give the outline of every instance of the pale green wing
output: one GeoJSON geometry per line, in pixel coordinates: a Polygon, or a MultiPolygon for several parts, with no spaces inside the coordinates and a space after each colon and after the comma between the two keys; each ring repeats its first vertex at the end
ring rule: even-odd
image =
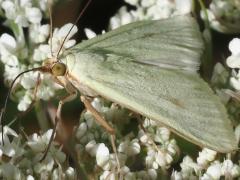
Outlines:
{"type": "Polygon", "coordinates": [[[201,53],[203,49],[202,39],[196,23],[193,18],[181,16],[159,21],[146,21],[134,23],[105,34],[82,43],[65,53],[69,70],[71,82],[83,93],[87,94],[90,90],[104,97],[155,120],[159,123],[167,126],[183,137],[199,145],[206,146],[221,152],[228,152],[237,148],[237,143],[229,120],[225,109],[218,98],[201,78],[195,73],[199,66],[201,53]]]}
{"type": "Polygon", "coordinates": [[[157,65],[165,68],[182,69],[186,69],[191,71],[195,71],[199,69],[200,57],[203,50],[203,45],[200,32],[199,34],[198,26],[194,19],[188,16],[178,16],[170,19],[154,21],[143,21],[137,22],[124,26],[92,39],[83,42],[74,47],[71,51],[73,53],[86,50],[90,50],[106,54],[114,54],[126,57],[130,57],[143,63],[157,65]]]}
{"type": "Polygon", "coordinates": [[[115,55],[102,55],[87,53],[79,53],[72,56],[68,56],[68,63],[72,69],[70,73],[74,80],[70,81],[82,91],[82,85],[86,86],[98,94],[123,106],[148,117],[155,120],[159,123],[168,127],[181,136],[200,146],[205,146],[220,152],[229,152],[237,148],[237,143],[231,125],[224,107],[218,98],[203,80],[197,74],[185,73],[179,70],[169,70],[155,66],[142,64],[132,59],[126,57],[115,55]],[[81,63],[76,63],[78,61],[81,63]]]}

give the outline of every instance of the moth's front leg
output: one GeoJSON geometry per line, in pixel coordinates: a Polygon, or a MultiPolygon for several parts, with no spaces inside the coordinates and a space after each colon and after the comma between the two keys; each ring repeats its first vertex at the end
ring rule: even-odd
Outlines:
{"type": "Polygon", "coordinates": [[[54,136],[56,132],[58,123],[61,118],[61,112],[63,104],[67,102],[71,101],[77,97],[77,90],[67,79],[61,80],[57,78],[55,79],[59,81],[58,82],[59,84],[64,86],[66,90],[69,94],[61,99],[58,104],[57,112],[55,118],[55,122],[54,126],[53,131],[50,138],[49,143],[45,151],[43,156],[40,161],[44,160],[46,156],[48,151],[49,151],[51,144],[54,138],[54,136]]]}

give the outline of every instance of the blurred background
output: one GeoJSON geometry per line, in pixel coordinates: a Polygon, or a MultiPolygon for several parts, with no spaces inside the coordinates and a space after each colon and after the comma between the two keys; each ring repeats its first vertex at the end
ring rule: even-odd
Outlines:
{"type": "MultiPolygon", "coordinates": [[[[88,28],[100,35],[103,30],[107,30],[110,18],[125,4],[129,10],[135,8],[121,0],[107,0],[101,1],[97,0],[93,0],[77,24],[79,30],[77,34],[74,38],[79,42],[82,40],[87,39],[84,32],[84,28],[88,28]]],[[[13,127],[18,126],[24,126],[27,133],[30,134],[37,131],[41,129],[45,131],[48,128],[52,126],[50,124],[46,125],[41,125],[41,122],[36,123],[37,116],[40,116],[46,113],[47,110],[53,112],[52,116],[54,116],[54,111],[56,110],[57,104],[60,98],[65,95],[65,92],[61,92],[53,98],[47,102],[41,101],[37,103],[40,108],[33,109],[13,124],[13,127]],[[38,109],[44,110],[39,114],[36,115],[35,111],[38,109]]],[[[65,24],[70,22],[74,22],[88,0],[60,0],[52,7],[53,27],[60,27],[65,24]]],[[[214,65],[217,62],[221,62],[225,64],[224,60],[230,53],[227,47],[229,42],[236,35],[229,35],[225,34],[212,30],[213,56],[214,65]]],[[[79,118],[80,114],[84,108],[82,104],[78,98],[73,101],[64,105],[62,113],[62,117],[64,124],[69,134],[72,130],[73,125],[77,123],[79,118]]],[[[17,108],[17,103],[10,100],[7,107],[5,123],[9,123],[15,118],[18,113],[17,108]]],[[[0,65],[0,105],[2,108],[8,89],[4,86],[3,77],[3,67],[4,66],[0,65]]],[[[6,27],[2,25],[3,19],[0,19],[1,26],[0,33],[7,32],[11,34],[6,27]]],[[[206,5],[208,5],[210,1],[205,1],[206,5]]],[[[203,22],[199,23],[203,25],[203,22]]]]}

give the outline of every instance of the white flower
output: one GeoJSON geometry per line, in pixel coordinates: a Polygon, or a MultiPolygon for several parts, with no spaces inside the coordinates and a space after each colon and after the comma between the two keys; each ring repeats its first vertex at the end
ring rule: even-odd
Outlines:
{"type": "Polygon", "coordinates": [[[104,171],[102,175],[101,175],[99,179],[102,180],[107,180],[105,179],[111,180],[115,180],[116,179],[115,175],[116,176],[114,172],[108,171],[104,171]]]}
{"type": "Polygon", "coordinates": [[[148,169],[147,171],[142,171],[144,170],[136,172],[135,175],[136,173],[136,178],[134,179],[148,179],[153,180],[157,179],[157,174],[156,170],[152,169],[148,169]]]}
{"type": "MultiPolygon", "coordinates": [[[[37,1],[38,5],[43,12],[46,12],[47,10],[47,8],[50,3],[48,3],[48,0],[39,0],[37,1]]],[[[51,1],[52,2],[55,0],[51,1]]]]}
{"type": "Polygon", "coordinates": [[[1,61],[5,64],[11,66],[18,66],[19,62],[18,63],[17,53],[19,46],[20,45],[16,42],[15,38],[10,35],[6,33],[3,33],[0,38],[0,53],[1,61]]]}
{"type": "Polygon", "coordinates": [[[114,29],[118,28],[118,27],[135,21],[133,15],[127,12],[127,8],[126,7],[122,7],[122,9],[121,7],[117,15],[114,16],[110,19],[109,26],[110,29],[114,29]]]}
{"type": "Polygon", "coordinates": [[[217,152],[207,148],[205,148],[201,151],[203,152],[199,152],[199,158],[198,156],[197,161],[198,165],[204,168],[205,167],[212,161],[214,160],[217,154],[217,152]]]}
{"type": "Polygon", "coordinates": [[[143,126],[146,128],[151,127],[149,128],[157,126],[156,121],[146,118],[143,123],[143,126]]]}
{"type": "MultiPolygon", "coordinates": [[[[2,133],[3,133],[3,138],[5,144],[5,142],[8,143],[9,142],[10,144],[10,141],[8,137],[10,135],[11,136],[18,137],[17,133],[12,129],[7,126],[5,126],[3,127],[3,131],[4,132],[0,132],[0,136],[2,137],[2,133]]],[[[0,139],[0,143],[3,144],[2,139],[1,137],[0,139]]]]}
{"type": "MultiPolygon", "coordinates": [[[[48,153],[46,157],[42,162],[39,162],[40,158],[39,158],[37,163],[35,164],[34,169],[35,172],[38,173],[45,172],[43,171],[51,172],[54,166],[54,160],[48,153]]],[[[42,155],[41,153],[39,157],[43,156],[42,155]]],[[[36,156],[35,158],[37,159],[36,156]]]]}
{"type": "Polygon", "coordinates": [[[120,170],[120,172],[115,171],[111,171],[107,170],[103,172],[104,173],[100,176],[100,180],[104,180],[109,179],[114,180],[119,178],[116,178],[120,175],[118,174],[121,174],[124,180],[135,180],[136,178],[136,177],[135,173],[130,172],[130,169],[126,166],[122,167],[120,170]]]}
{"type": "MultiPolygon", "coordinates": [[[[157,2],[154,2],[157,0],[141,0],[141,6],[143,7],[147,7],[145,8],[155,5],[153,4],[157,2]]],[[[134,4],[135,6],[138,4],[134,4]]]]}
{"type": "Polygon", "coordinates": [[[182,15],[183,14],[187,14],[191,12],[192,8],[192,2],[194,1],[190,0],[175,0],[176,6],[176,10],[177,10],[176,14],[182,15]]]}
{"type": "Polygon", "coordinates": [[[84,136],[87,131],[87,124],[84,122],[80,124],[77,130],[76,135],[77,138],[80,139],[84,136]]]}
{"type": "Polygon", "coordinates": [[[40,44],[38,48],[34,49],[33,60],[37,61],[41,61],[40,62],[47,59],[49,56],[50,58],[51,53],[50,46],[46,44],[40,44]]]}
{"type": "Polygon", "coordinates": [[[230,50],[232,54],[227,58],[226,62],[229,67],[232,68],[232,77],[230,77],[230,82],[231,86],[237,90],[240,90],[240,73],[236,70],[234,69],[239,69],[240,67],[240,47],[239,49],[240,43],[240,39],[238,38],[234,38],[229,44],[229,50],[230,50]]]}
{"type": "MultiPolygon", "coordinates": [[[[3,154],[9,157],[15,157],[15,158],[19,157],[24,153],[24,149],[20,146],[19,147],[20,138],[18,138],[18,136],[16,132],[7,126],[4,126],[3,131],[3,136],[4,144],[3,146],[2,139],[2,138],[0,140],[1,145],[0,146],[0,154],[2,157],[2,153],[3,154]],[[13,136],[14,137],[10,142],[9,136],[13,136]]],[[[1,137],[2,137],[2,133],[1,131],[0,136],[1,137]]]]}
{"type": "Polygon", "coordinates": [[[182,180],[183,178],[181,173],[176,171],[173,171],[171,175],[171,179],[174,180],[182,180]]]}
{"type": "Polygon", "coordinates": [[[94,38],[96,35],[96,33],[90,29],[88,28],[84,28],[84,31],[88,39],[94,38]]]}
{"type": "MultiPolygon", "coordinates": [[[[37,48],[34,51],[33,59],[36,61],[42,61],[48,58],[52,58],[51,55],[51,50],[50,46],[52,42],[52,52],[55,58],[62,44],[64,39],[68,33],[71,28],[73,24],[69,23],[59,28],[54,29],[52,40],[52,41],[50,39],[48,44],[42,44],[37,48]]],[[[60,53],[73,46],[74,44],[75,46],[76,41],[72,39],[69,39],[77,32],[77,28],[74,24],[73,28],[70,33],[67,37],[64,43],[60,53]]],[[[40,32],[39,33],[35,32],[32,36],[38,36],[39,40],[38,41],[45,39],[48,35],[49,28],[48,25],[42,26],[40,26],[39,30],[40,32]]]]}
{"type": "Polygon", "coordinates": [[[27,176],[27,180],[34,180],[35,178],[33,176],[29,175],[27,176]]]}
{"type": "Polygon", "coordinates": [[[229,44],[229,50],[231,51],[232,55],[228,57],[226,61],[227,65],[231,68],[240,68],[240,39],[238,38],[234,38],[229,44]]]}
{"type": "Polygon", "coordinates": [[[154,141],[161,143],[166,143],[164,142],[169,141],[170,136],[170,132],[167,128],[163,127],[158,127],[156,130],[155,136],[154,137],[154,141]]]}
{"type": "Polygon", "coordinates": [[[67,168],[66,173],[67,179],[72,180],[74,180],[76,176],[76,172],[75,171],[72,167],[68,167],[68,170],[67,168]]]}
{"type": "Polygon", "coordinates": [[[9,157],[15,157],[13,158],[21,157],[23,154],[25,150],[24,151],[23,147],[19,147],[19,140],[15,138],[14,139],[11,143],[8,143],[6,140],[6,142],[2,148],[2,154],[3,154],[9,157]]]}
{"type": "Polygon", "coordinates": [[[226,161],[225,159],[223,163],[222,164],[221,170],[221,174],[225,176],[225,177],[229,177],[230,176],[231,178],[232,174],[231,176],[231,170],[232,170],[234,165],[232,161],[228,159],[226,161]]]}
{"type": "Polygon", "coordinates": [[[240,77],[236,76],[234,76],[230,78],[230,83],[233,88],[237,90],[240,90],[240,77]]]}
{"type": "Polygon", "coordinates": [[[217,161],[216,161],[212,164],[210,165],[212,166],[209,166],[205,174],[207,175],[203,176],[203,180],[204,178],[205,177],[209,177],[211,179],[216,179],[216,180],[220,178],[221,174],[221,164],[217,161]]]}
{"type": "Polygon", "coordinates": [[[28,21],[35,24],[40,23],[41,19],[42,19],[42,15],[40,10],[37,8],[26,8],[26,16],[28,17],[28,21]]]}
{"type": "MultiPolygon", "coordinates": [[[[78,30],[76,26],[70,23],[69,23],[67,24],[66,24],[59,29],[59,28],[54,29],[53,33],[52,42],[52,47],[54,56],[56,56],[58,52],[60,47],[62,44],[64,39],[69,32],[70,28],[71,30],[72,25],[73,27],[70,33],[67,37],[62,49],[61,52],[75,45],[76,41],[72,39],[70,40],[72,37],[78,30]]],[[[50,40],[49,43],[50,45],[50,40]]]]}
{"type": "Polygon", "coordinates": [[[140,153],[141,148],[138,142],[138,139],[134,139],[131,141],[127,140],[121,143],[120,144],[118,148],[118,152],[120,152],[126,154],[128,156],[133,156],[139,153],[140,153]]]}
{"type": "Polygon", "coordinates": [[[183,179],[187,179],[189,177],[193,176],[194,171],[196,174],[200,174],[199,173],[201,170],[200,166],[192,160],[192,158],[188,156],[185,156],[183,159],[182,163],[180,164],[182,171],[181,169],[181,174],[183,178],[183,179]]]}
{"type": "Polygon", "coordinates": [[[47,24],[43,25],[39,24],[31,24],[29,28],[30,36],[32,42],[37,43],[42,43],[46,41],[48,36],[49,36],[49,34],[50,26],[47,24]]]}
{"type": "Polygon", "coordinates": [[[20,84],[26,89],[30,89],[36,86],[37,79],[38,75],[38,72],[27,72],[29,73],[25,73],[21,78],[20,84]]]}
{"type": "Polygon", "coordinates": [[[38,87],[37,94],[38,99],[48,100],[49,98],[53,97],[53,96],[55,92],[55,90],[63,88],[63,87],[55,83],[52,82],[54,82],[53,77],[49,74],[42,74],[40,75],[41,81],[41,82],[38,87]]]}
{"type": "Polygon", "coordinates": [[[8,163],[4,163],[0,165],[1,173],[1,174],[4,180],[5,179],[17,179],[17,180],[21,179],[21,173],[19,169],[17,169],[19,168],[9,162],[8,163]]]}
{"type": "Polygon", "coordinates": [[[30,139],[27,143],[29,147],[30,146],[31,149],[36,152],[44,152],[44,151],[46,148],[48,144],[53,131],[51,128],[50,130],[49,130],[41,136],[40,136],[35,133],[32,135],[31,140],[30,139]]]}
{"type": "Polygon", "coordinates": [[[231,51],[232,55],[240,55],[240,47],[239,49],[240,43],[240,39],[239,38],[235,38],[232,40],[231,41],[229,44],[229,50],[231,51]]]}
{"type": "Polygon", "coordinates": [[[98,98],[94,98],[92,102],[91,103],[92,106],[99,112],[103,112],[103,109],[104,105],[102,100],[98,98]]]}
{"type": "Polygon", "coordinates": [[[2,3],[2,8],[4,9],[6,17],[9,19],[14,20],[16,24],[20,25],[18,26],[26,27],[30,24],[28,23],[40,23],[41,19],[42,19],[42,15],[41,11],[37,8],[36,7],[32,7],[32,5],[31,1],[23,0],[18,1],[15,3],[11,1],[7,0],[2,3]]]}
{"type": "Polygon", "coordinates": [[[29,106],[32,102],[31,94],[29,93],[25,93],[24,96],[23,95],[20,99],[17,107],[19,111],[26,111],[29,106]]]}
{"type": "MultiPolygon", "coordinates": [[[[99,151],[103,149],[103,146],[102,148],[101,146],[102,149],[99,149],[97,148],[101,145],[99,144],[97,144],[95,140],[90,141],[85,147],[85,150],[93,157],[95,157],[97,153],[97,150],[99,150],[99,151]]],[[[106,150],[105,148],[104,150],[106,150]]],[[[100,153],[102,152],[98,152],[100,153]]]]}
{"type": "Polygon", "coordinates": [[[9,82],[8,83],[12,82],[13,79],[21,72],[22,72],[22,69],[18,67],[5,66],[5,70],[4,75],[5,82],[9,82]]]}
{"type": "Polygon", "coordinates": [[[129,5],[137,6],[139,1],[140,0],[125,0],[125,2],[131,4],[129,5]]]}
{"type": "Polygon", "coordinates": [[[140,141],[144,144],[145,144],[149,143],[150,145],[151,141],[150,143],[149,138],[143,130],[140,130],[138,133],[138,137],[140,141]]]}
{"type": "Polygon", "coordinates": [[[167,153],[160,149],[158,150],[153,149],[149,147],[148,148],[146,159],[146,166],[150,168],[157,169],[160,167],[165,168],[173,161],[173,159],[171,155],[167,153]]]}
{"type": "Polygon", "coordinates": [[[126,7],[122,7],[119,11],[115,16],[111,18],[110,23],[110,29],[114,29],[122,25],[140,20],[151,19],[160,19],[167,18],[172,16],[179,15],[187,14],[191,12],[192,4],[192,0],[178,0],[174,1],[168,0],[126,0],[124,1],[134,6],[136,6],[136,9],[129,12],[128,13],[126,7]]]}
{"type": "Polygon", "coordinates": [[[238,165],[234,165],[232,169],[231,170],[231,174],[233,178],[239,177],[240,175],[240,166],[238,165]]]}
{"type": "Polygon", "coordinates": [[[126,166],[123,166],[120,170],[121,175],[125,178],[123,179],[129,180],[136,179],[135,174],[129,171],[131,170],[126,166]]]}
{"type": "Polygon", "coordinates": [[[158,1],[158,3],[156,3],[156,5],[149,7],[147,10],[146,16],[150,18],[151,19],[155,20],[156,19],[164,19],[170,17],[173,12],[174,8],[174,3],[170,1],[166,0],[162,0],[164,1],[158,1]]]}
{"type": "Polygon", "coordinates": [[[96,156],[97,165],[101,167],[105,170],[109,170],[110,166],[109,162],[110,158],[110,156],[108,148],[102,143],[100,144],[99,145],[97,149],[96,156]]]}
{"type": "Polygon", "coordinates": [[[6,33],[3,33],[0,38],[0,48],[1,46],[0,50],[1,56],[4,56],[8,54],[12,54],[15,53],[15,52],[17,48],[17,44],[15,38],[10,35],[6,33]]]}
{"type": "Polygon", "coordinates": [[[148,169],[147,172],[148,176],[149,174],[150,179],[154,180],[157,179],[157,171],[154,169],[148,169]]]}
{"type": "MultiPolygon", "coordinates": [[[[240,32],[239,21],[240,17],[239,6],[239,2],[237,1],[217,0],[213,0],[209,6],[209,9],[207,10],[208,18],[210,22],[211,27],[216,30],[223,33],[238,33],[240,32]]],[[[204,19],[206,19],[206,17],[203,11],[201,11],[201,17],[204,19]]]]}

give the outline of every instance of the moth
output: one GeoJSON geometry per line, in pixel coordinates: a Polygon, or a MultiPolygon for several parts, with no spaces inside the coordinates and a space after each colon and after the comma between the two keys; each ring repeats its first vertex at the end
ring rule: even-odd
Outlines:
{"type": "MultiPolygon", "coordinates": [[[[60,101],[57,116],[60,116],[61,108],[64,102],[70,101],[76,97],[77,91],[81,93],[81,99],[86,106],[90,106],[87,97],[93,97],[100,96],[127,108],[132,111],[138,113],[151,119],[161,126],[165,126],[175,133],[189,141],[202,147],[206,147],[223,153],[232,151],[237,149],[237,142],[235,138],[232,126],[224,106],[205,81],[198,74],[201,56],[204,50],[204,45],[198,25],[194,18],[187,16],[176,16],[171,18],[160,20],[151,20],[141,21],[129,24],[89,40],[84,41],[72,48],[66,51],[58,58],[48,59],[41,68],[34,69],[46,73],[51,73],[59,84],[65,87],[69,95],[64,99],[60,101]]],[[[111,134],[115,131],[105,122],[101,123],[111,134]]],[[[98,116],[97,112],[93,110],[98,116]]]]}
{"type": "Polygon", "coordinates": [[[198,72],[200,64],[200,59],[204,49],[202,37],[195,19],[189,16],[179,16],[161,20],[141,21],[126,25],[112,31],[89,40],[85,41],[66,51],[60,58],[65,71],[59,76],[72,84],[82,95],[94,97],[99,96],[103,97],[131,110],[156,121],[159,125],[163,125],[167,127],[177,134],[195,144],[213,149],[219,152],[230,152],[237,149],[237,144],[232,127],[225,108],[218,98],[204,80],[200,78],[198,72]]]}

